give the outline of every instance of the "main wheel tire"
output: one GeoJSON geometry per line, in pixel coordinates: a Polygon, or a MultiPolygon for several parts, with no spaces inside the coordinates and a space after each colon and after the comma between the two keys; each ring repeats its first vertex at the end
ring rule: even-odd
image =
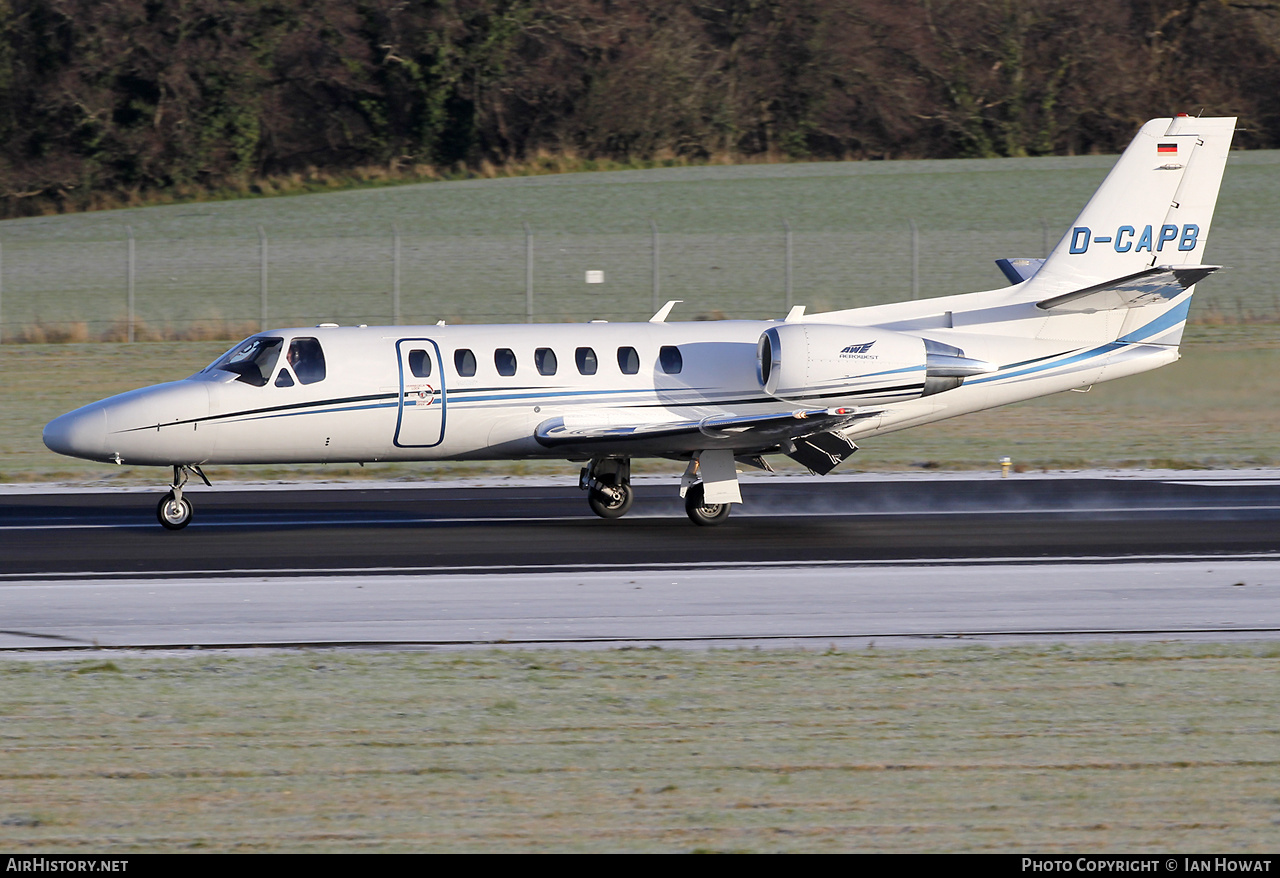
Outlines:
{"type": "Polygon", "coordinates": [[[184,497],[180,499],[175,498],[173,492],[169,492],[161,500],[157,508],[157,519],[162,526],[170,530],[179,530],[186,527],[191,521],[193,516],[193,507],[189,500],[184,497]]]}
{"type": "Polygon", "coordinates": [[[588,490],[588,502],[593,512],[601,518],[610,519],[618,519],[627,513],[631,507],[634,497],[633,488],[628,484],[610,486],[607,490],[593,486],[588,490]]]}
{"type": "Polygon", "coordinates": [[[703,485],[699,483],[690,487],[686,493],[685,500],[686,513],[693,523],[700,526],[712,526],[720,524],[729,517],[731,505],[727,503],[721,504],[705,504],[705,494],[703,485]]]}

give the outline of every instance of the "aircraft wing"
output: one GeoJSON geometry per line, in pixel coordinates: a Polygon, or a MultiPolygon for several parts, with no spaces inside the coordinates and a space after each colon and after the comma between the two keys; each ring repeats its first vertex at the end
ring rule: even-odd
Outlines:
{"type": "Polygon", "coordinates": [[[861,419],[882,414],[882,409],[807,409],[756,415],[718,415],[695,419],[627,424],[611,423],[603,418],[592,420],[590,416],[558,417],[542,422],[535,430],[535,438],[542,446],[583,454],[638,454],[669,455],[716,449],[729,449],[737,453],[763,451],[803,437],[835,430],[861,419]]]}
{"type": "Polygon", "coordinates": [[[1045,311],[1087,313],[1168,301],[1222,266],[1191,265],[1171,266],[1167,265],[1152,267],[1138,273],[1046,299],[1036,303],[1038,308],[1045,311]]]}

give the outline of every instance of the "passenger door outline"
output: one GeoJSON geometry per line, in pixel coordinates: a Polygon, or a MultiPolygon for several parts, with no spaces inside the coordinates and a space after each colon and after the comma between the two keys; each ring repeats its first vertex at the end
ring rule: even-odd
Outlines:
{"type": "Polygon", "coordinates": [[[392,444],[401,448],[427,448],[439,446],[443,441],[447,412],[447,398],[445,386],[445,371],[438,344],[431,338],[403,338],[396,342],[399,380],[399,391],[396,429],[392,444]],[[434,363],[431,377],[422,380],[406,373],[409,346],[419,346],[430,345],[434,363]]]}

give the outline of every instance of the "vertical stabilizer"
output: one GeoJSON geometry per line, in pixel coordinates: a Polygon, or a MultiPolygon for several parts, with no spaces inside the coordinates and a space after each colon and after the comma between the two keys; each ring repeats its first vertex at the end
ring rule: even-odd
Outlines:
{"type": "Polygon", "coordinates": [[[1180,116],[1153,120],[1145,124],[1042,267],[1021,292],[1041,301],[1133,275],[1156,266],[1188,266],[1201,264],[1236,119],[1232,117],[1199,118],[1180,116]]]}

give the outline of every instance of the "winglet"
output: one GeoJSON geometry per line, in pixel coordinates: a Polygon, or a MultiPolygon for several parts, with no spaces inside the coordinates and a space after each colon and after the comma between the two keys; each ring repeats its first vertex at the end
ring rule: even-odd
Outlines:
{"type": "Polygon", "coordinates": [[[681,300],[671,300],[665,303],[650,319],[649,322],[654,323],[664,323],[672,310],[675,304],[684,302],[681,300]]]}

